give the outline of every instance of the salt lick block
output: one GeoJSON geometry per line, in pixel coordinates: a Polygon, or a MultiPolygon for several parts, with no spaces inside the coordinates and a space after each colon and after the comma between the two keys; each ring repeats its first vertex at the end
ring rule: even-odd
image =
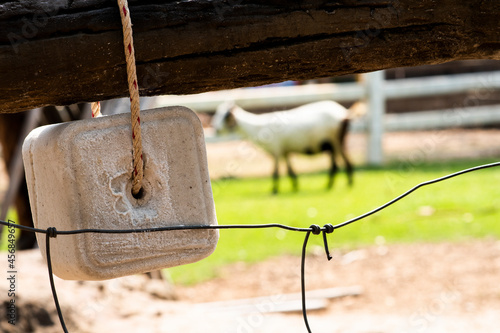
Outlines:
{"type": "MultiPolygon", "coordinates": [[[[193,111],[183,107],[170,107],[141,112],[141,125],[144,165],[143,198],[135,199],[132,195],[132,147],[130,114],[122,114],[41,127],[31,132],[24,142],[23,155],[31,206],[35,227],[43,229],[54,226],[58,231],[81,229],[136,229],[184,225],[217,225],[216,217],[207,165],[205,146],[202,125],[193,111]]],[[[121,234],[99,234],[59,235],[51,240],[51,256],[54,274],[63,279],[80,280],[98,280],[114,278],[194,262],[206,257],[214,251],[218,240],[218,230],[185,230],[121,234]]],[[[45,258],[45,234],[37,234],[40,250],[45,258]]]]}

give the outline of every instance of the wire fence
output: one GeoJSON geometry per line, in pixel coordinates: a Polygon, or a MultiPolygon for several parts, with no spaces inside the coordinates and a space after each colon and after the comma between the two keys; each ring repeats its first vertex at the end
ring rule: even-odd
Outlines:
{"type": "Polygon", "coordinates": [[[48,271],[51,289],[55,305],[62,329],[66,333],[68,332],[59,302],[53,277],[50,250],[50,246],[51,238],[55,238],[60,235],[71,235],[87,233],[114,234],[124,234],[154,232],[163,232],[179,230],[222,229],[245,229],[278,228],[298,232],[304,232],[305,236],[302,248],[301,261],[301,272],[300,276],[301,284],[301,292],[302,312],[304,323],[308,333],[312,332],[310,328],[307,316],[305,276],[305,263],[307,246],[310,235],[323,235],[323,239],[326,255],[329,261],[331,258],[327,241],[327,235],[338,229],[366,218],[386,208],[414,192],[421,187],[437,183],[467,173],[483,169],[500,166],[500,162],[496,162],[466,169],[438,178],[421,183],[417,185],[386,203],[376,208],[361,215],[338,224],[325,224],[322,228],[318,225],[314,224],[306,228],[294,227],[277,223],[266,224],[204,225],[190,225],[186,226],[182,225],[140,229],[122,229],[118,230],[106,229],[90,229],[68,230],[60,231],[53,227],[50,227],[46,230],[19,225],[10,220],[6,222],[0,220],[0,225],[17,228],[25,231],[46,234],[46,250],[48,271]]]}

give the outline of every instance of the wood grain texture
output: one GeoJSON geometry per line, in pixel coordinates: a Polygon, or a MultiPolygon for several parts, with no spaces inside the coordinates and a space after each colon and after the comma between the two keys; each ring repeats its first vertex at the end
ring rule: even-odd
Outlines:
{"type": "MultiPolygon", "coordinates": [[[[421,1],[403,0],[290,1],[278,0],[201,0],[191,1],[129,0],[133,25],[138,77],[141,95],[184,94],[264,84],[286,80],[300,80],[364,72],[388,68],[440,63],[461,59],[500,59],[500,2],[492,0],[425,0],[421,1]]],[[[115,1],[93,0],[27,0],[23,1],[0,1],[0,91],[1,113],[15,112],[46,105],[60,105],[109,99],[128,95],[119,13],[115,1]]]]}

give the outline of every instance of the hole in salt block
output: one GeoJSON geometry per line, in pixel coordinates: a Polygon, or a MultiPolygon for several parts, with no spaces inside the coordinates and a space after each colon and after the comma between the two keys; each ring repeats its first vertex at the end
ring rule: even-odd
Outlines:
{"type": "Polygon", "coordinates": [[[132,189],[131,192],[132,196],[137,200],[143,199],[145,194],[144,188],[142,187],[141,187],[137,194],[134,194],[132,189]]]}

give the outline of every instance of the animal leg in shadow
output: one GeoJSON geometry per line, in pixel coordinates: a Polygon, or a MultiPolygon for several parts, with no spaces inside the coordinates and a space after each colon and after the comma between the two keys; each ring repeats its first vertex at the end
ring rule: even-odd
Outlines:
{"type": "Polygon", "coordinates": [[[344,162],[348,179],[348,183],[351,187],[353,183],[353,166],[346,154],[345,141],[349,126],[349,119],[345,119],[342,124],[341,130],[339,134],[339,141],[338,139],[339,146],[337,147],[340,154],[344,162]]]}
{"type": "Polygon", "coordinates": [[[348,183],[350,187],[351,186],[353,185],[353,175],[354,169],[352,164],[346,154],[344,150],[342,149],[340,152],[341,155],[344,161],[347,175],[348,179],[348,183]]]}
{"type": "Polygon", "coordinates": [[[279,185],[279,159],[278,157],[274,157],[275,162],[275,166],[273,174],[273,183],[272,194],[276,194],[278,193],[279,185]]]}
{"type": "Polygon", "coordinates": [[[287,171],[292,183],[293,190],[296,192],[298,191],[298,178],[291,165],[290,159],[289,158],[289,154],[285,154],[285,159],[287,167],[287,171]]]}
{"type": "Polygon", "coordinates": [[[334,181],[334,177],[337,172],[338,168],[338,166],[336,162],[335,150],[332,146],[331,155],[331,167],[329,171],[329,177],[327,186],[327,190],[330,190],[333,186],[334,181]]]}

